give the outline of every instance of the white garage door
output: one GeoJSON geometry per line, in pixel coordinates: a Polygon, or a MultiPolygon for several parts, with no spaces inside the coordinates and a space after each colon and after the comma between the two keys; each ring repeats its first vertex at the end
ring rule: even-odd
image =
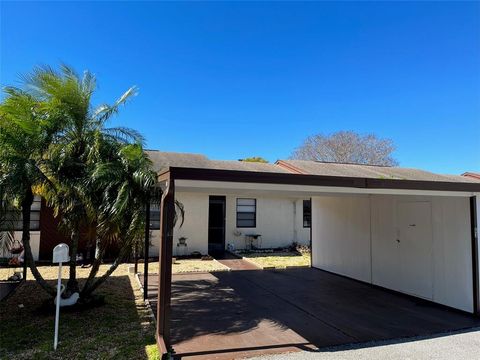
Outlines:
{"type": "Polygon", "coordinates": [[[432,230],[431,202],[400,202],[397,204],[398,248],[399,261],[397,263],[399,267],[398,271],[400,291],[407,293],[429,299],[433,299],[433,276],[432,259],[433,253],[432,230]]]}

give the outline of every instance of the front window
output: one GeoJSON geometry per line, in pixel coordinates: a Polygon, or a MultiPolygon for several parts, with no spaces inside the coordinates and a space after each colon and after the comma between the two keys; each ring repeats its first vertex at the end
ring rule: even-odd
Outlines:
{"type": "Polygon", "coordinates": [[[239,198],[237,201],[237,228],[252,228],[256,227],[256,199],[239,198]]]}
{"type": "MultiPolygon", "coordinates": [[[[31,206],[30,219],[30,230],[35,231],[40,230],[40,221],[41,201],[41,197],[35,195],[33,202],[31,206]]],[[[23,220],[22,214],[18,211],[7,211],[5,218],[5,222],[6,226],[13,225],[13,231],[23,231],[23,220]]]]}
{"type": "Polygon", "coordinates": [[[303,200],[303,227],[306,228],[310,228],[311,226],[311,200],[303,200]]]}
{"type": "Polygon", "coordinates": [[[159,230],[160,228],[160,208],[159,204],[150,204],[150,230],[159,230]]]}

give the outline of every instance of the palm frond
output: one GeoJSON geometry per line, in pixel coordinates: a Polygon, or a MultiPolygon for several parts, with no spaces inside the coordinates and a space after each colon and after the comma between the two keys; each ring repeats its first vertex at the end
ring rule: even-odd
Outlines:
{"type": "Polygon", "coordinates": [[[184,205],[180,202],[177,200],[175,200],[175,209],[174,224],[175,226],[180,218],[181,221],[179,227],[182,227],[184,223],[185,216],[185,212],[184,205]]]}
{"type": "Polygon", "coordinates": [[[144,145],[145,141],[143,135],[139,132],[133,129],[128,128],[124,127],[116,127],[114,128],[105,128],[102,130],[105,135],[109,137],[113,140],[126,144],[130,144],[132,143],[144,145]]]}
{"type": "Polygon", "coordinates": [[[64,76],[68,79],[70,79],[74,81],[79,82],[79,77],[77,72],[70,66],[64,63],[63,62],[60,66],[61,71],[64,76]]]}
{"type": "Polygon", "coordinates": [[[118,113],[120,107],[126,103],[129,99],[137,95],[138,91],[137,87],[133,86],[126,91],[113,105],[104,104],[98,107],[93,113],[94,117],[99,124],[103,124],[113,115],[118,113]]]}
{"type": "Polygon", "coordinates": [[[83,76],[81,82],[84,93],[92,94],[95,90],[96,86],[96,79],[94,75],[90,72],[88,71],[84,71],[83,76]]]}

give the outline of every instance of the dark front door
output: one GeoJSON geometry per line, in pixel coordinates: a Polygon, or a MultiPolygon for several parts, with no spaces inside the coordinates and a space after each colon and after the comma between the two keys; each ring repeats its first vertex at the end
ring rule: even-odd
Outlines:
{"type": "Polygon", "coordinates": [[[209,254],[216,255],[224,253],[225,249],[225,196],[209,196],[209,216],[208,220],[209,224],[208,231],[208,246],[209,254]]]}

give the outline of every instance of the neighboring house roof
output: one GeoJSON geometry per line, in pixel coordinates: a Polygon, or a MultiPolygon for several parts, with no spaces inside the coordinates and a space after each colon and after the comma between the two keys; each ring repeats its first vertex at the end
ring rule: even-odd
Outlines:
{"type": "Polygon", "coordinates": [[[172,168],[204,169],[213,170],[224,170],[263,173],[271,173],[326,176],[349,178],[382,179],[389,180],[404,180],[459,183],[474,183],[478,184],[479,180],[473,177],[456,175],[443,175],[417,169],[394,167],[336,163],[299,160],[279,160],[274,164],[254,162],[215,160],[210,160],[206,156],[199,154],[167,152],[152,150],[147,150],[146,152],[152,161],[155,170],[158,172],[172,168]]]}
{"type": "Polygon", "coordinates": [[[296,160],[278,160],[276,164],[299,174],[314,175],[362,178],[387,179],[425,181],[454,182],[478,182],[463,176],[455,175],[443,175],[417,169],[383,166],[379,166],[352,164],[296,160]]]}
{"type": "Polygon", "coordinates": [[[266,163],[239,161],[209,160],[206,156],[198,154],[168,152],[164,152],[152,150],[147,150],[146,152],[152,161],[155,171],[159,172],[170,167],[191,168],[226,170],[248,171],[255,172],[289,173],[289,171],[273,164],[266,163]]]}
{"type": "Polygon", "coordinates": [[[479,180],[480,180],[480,173],[468,172],[466,172],[461,175],[463,176],[473,178],[479,180]]]}

